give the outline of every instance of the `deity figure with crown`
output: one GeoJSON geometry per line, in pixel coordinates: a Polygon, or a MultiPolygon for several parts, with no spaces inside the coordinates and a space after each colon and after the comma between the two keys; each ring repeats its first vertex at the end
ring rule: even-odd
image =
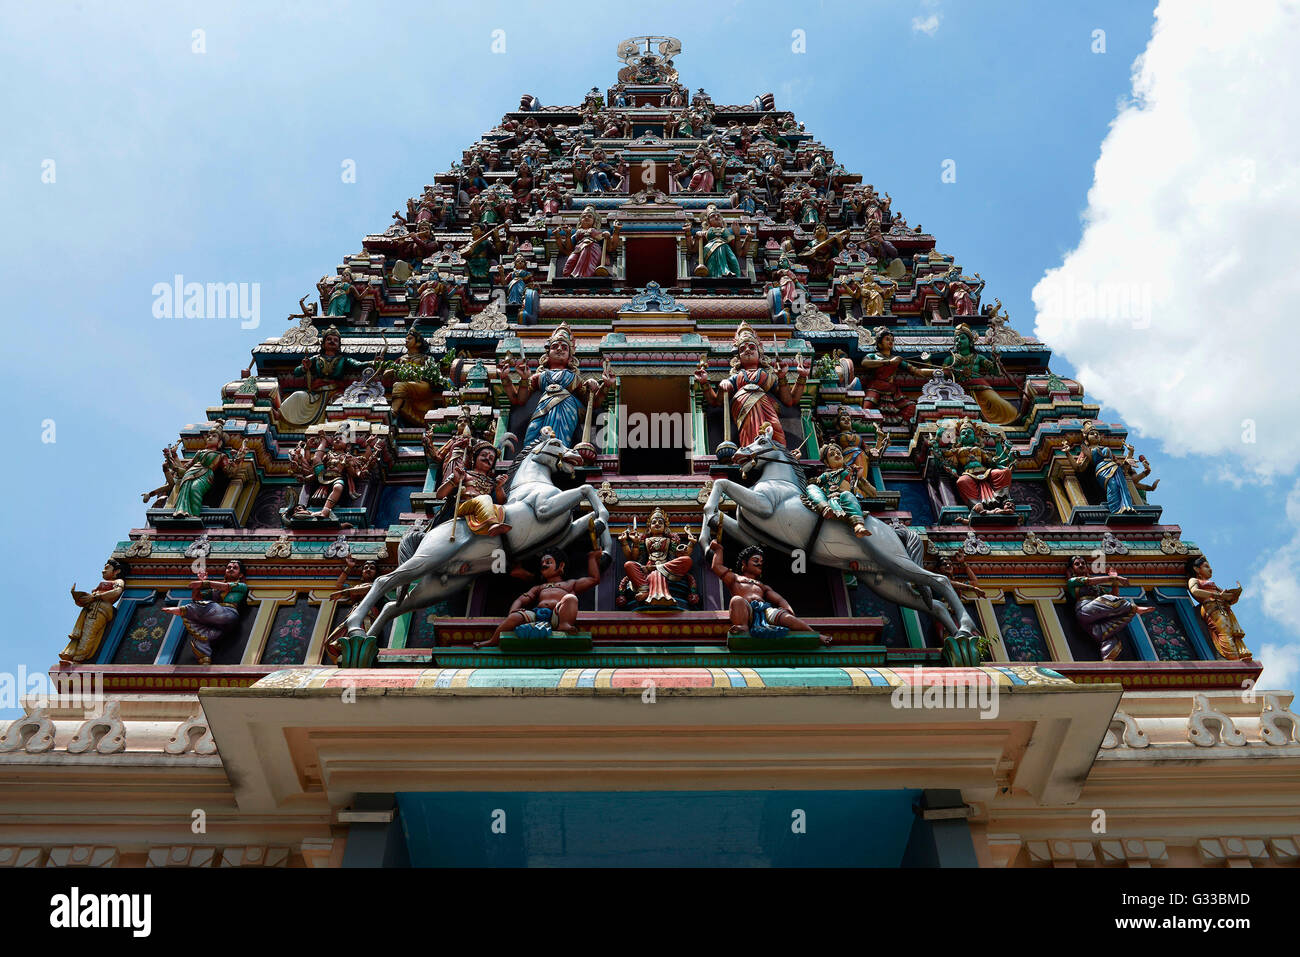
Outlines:
{"type": "Polygon", "coordinates": [[[190,459],[182,461],[172,447],[164,451],[175,466],[184,465],[184,470],[177,484],[174,518],[201,517],[204,497],[211,487],[217,472],[225,471],[231,473],[238,469],[246,449],[246,442],[242,442],[238,448],[231,450],[225,449],[225,436],[223,427],[218,425],[206,434],[204,448],[196,452],[190,459]]]}
{"type": "Polygon", "coordinates": [[[629,559],[624,565],[626,576],[620,584],[619,603],[640,606],[637,610],[681,610],[700,601],[694,578],[690,573],[693,566],[691,554],[697,540],[689,531],[673,532],[662,509],[656,508],[648,518],[646,528],[642,533],[635,528],[621,532],[619,539],[629,559]]]}
{"type": "Polygon", "coordinates": [[[700,265],[696,270],[696,274],[717,278],[727,276],[742,276],[741,266],[735,248],[737,242],[742,241],[747,234],[746,228],[741,226],[738,232],[726,224],[716,205],[710,204],[706,210],[703,228],[698,228],[689,221],[682,226],[692,244],[700,247],[700,265]]]}
{"type": "Polygon", "coordinates": [[[617,221],[613,222],[611,230],[603,230],[596,209],[588,205],[582,212],[577,228],[570,231],[557,226],[554,236],[560,252],[567,255],[560,273],[564,276],[585,278],[608,275],[608,258],[618,246],[620,226],[617,221]]]}
{"type": "Polygon", "coordinates": [[[537,372],[530,374],[526,358],[521,357],[512,366],[505,362],[500,368],[500,380],[508,398],[513,405],[523,405],[536,390],[541,392],[524,436],[523,445],[527,446],[537,439],[543,428],[550,427],[559,439],[567,445],[572,445],[586,401],[598,405],[614,382],[613,373],[607,369],[602,377],[583,380],[580,376],[571,329],[563,322],[551,335],[537,372]],[[514,373],[519,374],[519,381],[515,382],[514,373]]]}
{"type": "Polygon", "coordinates": [[[280,417],[291,426],[303,426],[317,422],[323,417],[325,408],[334,397],[343,391],[347,380],[359,377],[368,368],[365,364],[342,353],[342,337],[339,329],[332,324],[322,333],[320,349],[317,355],[304,358],[299,367],[306,379],[306,389],[293,392],[279,404],[277,411],[280,417]]]}
{"type": "Polygon", "coordinates": [[[770,428],[774,442],[783,446],[787,444],[777,407],[777,400],[788,406],[796,406],[805,389],[808,372],[800,357],[796,357],[794,367],[797,377],[793,386],[786,380],[791,364],[785,359],[777,366],[764,353],[761,341],[748,323],[742,322],[734,337],[735,353],[731,361],[731,373],[714,387],[708,380],[707,371],[702,368],[696,370],[695,377],[710,404],[715,405],[728,400],[731,418],[738,430],[736,440],[742,447],[754,441],[764,429],[770,428]]]}
{"type": "Polygon", "coordinates": [[[1015,505],[1008,493],[1013,478],[1012,465],[1016,455],[1002,431],[979,427],[968,418],[952,425],[950,432],[932,447],[931,454],[940,469],[951,477],[959,494],[973,514],[1014,513],[1015,505]],[[995,444],[990,448],[980,433],[993,430],[995,444]]]}
{"type": "Polygon", "coordinates": [[[1019,416],[1017,410],[997,393],[986,377],[1002,372],[999,363],[977,352],[975,348],[976,337],[968,324],[962,323],[954,328],[954,345],[950,355],[942,365],[952,376],[977,402],[985,419],[992,424],[1005,425],[1015,422],[1019,416]]]}
{"type": "Polygon", "coordinates": [[[1125,457],[1116,455],[1114,451],[1103,443],[1102,435],[1092,420],[1084,422],[1081,431],[1081,446],[1077,455],[1071,454],[1071,446],[1063,439],[1059,445],[1070,457],[1076,469],[1083,470],[1091,469],[1098,484],[1105,494],[1107,507],[1113,515],[1133,514],[1137,510],[1129,483],[1128,474],[1123,465],[1125,457]]]}

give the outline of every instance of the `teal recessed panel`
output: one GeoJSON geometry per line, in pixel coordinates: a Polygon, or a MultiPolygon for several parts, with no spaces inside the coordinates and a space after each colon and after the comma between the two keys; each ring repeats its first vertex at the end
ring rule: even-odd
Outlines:
{"type": "Polygon", "coordinates": [[[543,867],[547,866],[654,867],[899,867],[914,821],[912,806],[918,790],[889,791],[822,791],[399,793],[397,797],[412,866],[441,867],[543,867]]]}

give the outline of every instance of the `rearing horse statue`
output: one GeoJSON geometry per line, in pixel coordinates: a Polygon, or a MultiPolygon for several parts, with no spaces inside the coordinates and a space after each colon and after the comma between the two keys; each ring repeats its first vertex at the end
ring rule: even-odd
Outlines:
{"type": "Polygon", "coordinates": [[[742,466],[742,477],[757,469],[757,479],[751,488],[723,478],[715,481],[704,508],[700,543],[706,550],[718,524],[729,534],[743,541],[758,541],[788,552],[803,548],[810,562],[850,572],[885,600],[926,613],[938,619],[953,637],[966,638],[977,634],[977,627],[947,577],[923,568],[920,536],[909,528],[898,531],[872,515],[865,518],[870,535],[859,539],[842,521],[824,521],[800,501],[807,485],[800,465],[784,447],[777,445],[766,431],[748,445],[736,451],[731,463],[742,466]],[[720,514],[720,504],[724,495],[737,503],[736,518],[720,514]]]}
{"type": "MultiPolygon", "coordinates": [[[[399,588],[399,598],[384,605],[369,631],[378,636],[389,621],[402,614],[425,607],[467,587],[477,574],[493,569],[498,548],[515,558],[522,558],[548,547],[564,547],[593,531],[600,538],[603,568],[614,552],[608,529],[609,514],[594,488],[585,483],[569,490],[559,490],[552,479],[555,472],[572,475],[574,467],[583,463],[581,456],[564,445],[550,428],[543,428],[538,438],[518,453],[510,473],[504,521],[512,527],[503,538],[472,534],[464,518],[452,518],[425,532],[412,552],[393,572],[377,577],[366,595],[345,621],[350,636],[365,636],[363,622],[370,609],[389,591],[399,588]],[[583,501],[590,503],[593,512],[574,518],[571,511],[583,501]]],[[[409,532],[398,554],[406,553],[416,538],[409,532]]]]}

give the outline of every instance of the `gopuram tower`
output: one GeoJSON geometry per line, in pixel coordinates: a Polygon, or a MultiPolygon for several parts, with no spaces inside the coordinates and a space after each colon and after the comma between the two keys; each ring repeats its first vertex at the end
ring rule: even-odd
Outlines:
{"type": "Polygon", "coordinates": [[[280,334],[261,343],[204,410],[176,410],[182,428],[162,461],[164,483],[145,494],[140,525],[109,550],[100,585],[73,595],[69,639],[51,672],[65,696],[30,705],[0,738],[0,862],[110,865],[659,864],[1281,865],[1300,858],[1300,747],[1290,694],[1253,688],[1259,673],[1232,610],[1240,594],[1162,512],[1155,480],[1121,424],[1101,421],[1078,383],[1051,371],[1047,347],[1016,330],[982,278],[894,208],[888,190],[851,171],[769,93],[729,106],[683,84],[677,39],[639,36],[620,44],[617,80],[567,107],[522,100],[323,277],[280,334]],[[837,827],[790,828],[793,810],[837,827]],[[207,810],[204,834],[190,828],[196,801],[207,810]],[[521,824],[493,833],[495,811],[521,824]]]}

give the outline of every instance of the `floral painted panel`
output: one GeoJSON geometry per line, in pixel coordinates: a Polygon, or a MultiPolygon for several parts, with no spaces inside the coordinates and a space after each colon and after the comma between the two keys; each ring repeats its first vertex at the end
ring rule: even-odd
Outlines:
{"type": "Polygon", "coordinates": [[[319,607],[311,605],[305,596],[300,596],[293,605],[280,605],[275,615],[270,634],[261,658],[262,663],[279,665],[300,664],[304,662],[319,607]]]}
{"type": "Polygon", "coordinates": [[[1034,605],[1020,605],[1009,595],[1004,603],[995,607],[1005,649],[1011,661],[1038,661],[1051,660],[1034,605]]]}

